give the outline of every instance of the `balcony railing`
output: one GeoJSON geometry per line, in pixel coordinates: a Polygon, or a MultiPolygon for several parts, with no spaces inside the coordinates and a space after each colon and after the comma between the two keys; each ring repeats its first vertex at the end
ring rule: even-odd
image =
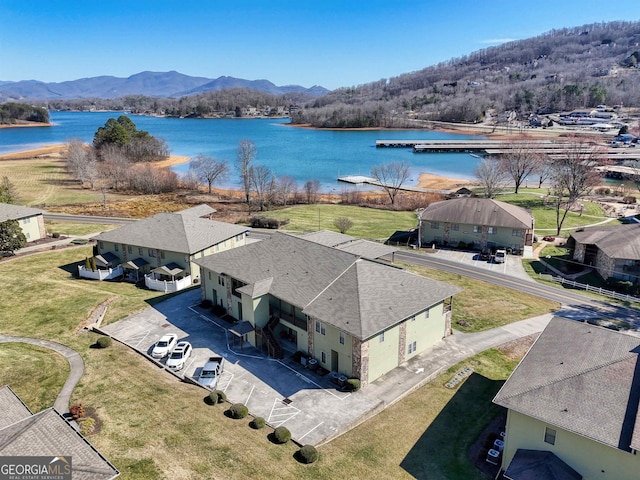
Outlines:
{"type": "Polygon", "coordinates": [[[108,280],[120,277],[123,275],[123,268],[119,265],[114,268],[102,269],[98,269],[94,270],[88,269],[83,265],[79,265],[78,268],[79,275],[81,278],[85,278],[97,280],[108,280]]]}
{"type": "Polygon", "coordinates": [[[188,287],[192,285],[191,276],[189,275],[181,279],[171,281],[167,280],[156,279],[153,274],[146,274],[145,277],[145,284],[147,288],[157,291],[161,291],[167,293],[179,291],[188,287]]]}

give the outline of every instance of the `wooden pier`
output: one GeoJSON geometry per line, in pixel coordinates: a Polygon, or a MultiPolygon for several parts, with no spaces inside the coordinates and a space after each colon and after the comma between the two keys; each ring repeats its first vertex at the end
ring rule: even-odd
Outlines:
{"type": "MultiPolygon", "coordinates": [[[[390,187],[390,185],[386,185],[374,178],[360,175],[348,176],[338,177],[338,182],[347,183],[355,185],[367,185],[379,187],[381,188],[390,187]]],[[[433,193],[446,194],[450,193],[450,190],[429,189],[411,186],[402,185],[398,190],[411,192],[426,193],[433,193]]]]}

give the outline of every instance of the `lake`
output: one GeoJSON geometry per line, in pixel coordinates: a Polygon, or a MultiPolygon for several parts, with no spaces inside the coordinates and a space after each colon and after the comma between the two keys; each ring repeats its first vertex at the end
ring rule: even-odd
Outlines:
{"type": "MultiPolygon", "coordinates": [[[[369,175],[372,166],[398,160],[407,161],[411,167],[411,181],[407,184],[416,184],[420,172],[463,178],[472,178],[478,159],[468,154],[414,154],[411,149],[376,149],[375,141],[381,139],[465,139],[478,137],[425,130],[318,130],[288,126],[289,119],[182,119],[129,115],[138,128],[166,141],[172,154],[191,157],[201,154],[228,161],[233,173],[224,186],[236,188],[240,183],[233,167],[239,142],[243,139],[253,140],[257,151],[255,162],[269,167],[276,176],[291,176],[301,186],[308,180],[319,180],[323,192],[340,191],[346,186],[336,181],[339,176],[354,175],[369,175]]],[[[95,132],[110,118],[117,118],[122,112],[50,112],[52,127],[8,128],[0,129],[0,153],[31,149],[47,145],[63,143],[75,138],[91,143],[95,132]]],[[[188,170],[188,163],[174,168],[179,174],[188,170]]]]}

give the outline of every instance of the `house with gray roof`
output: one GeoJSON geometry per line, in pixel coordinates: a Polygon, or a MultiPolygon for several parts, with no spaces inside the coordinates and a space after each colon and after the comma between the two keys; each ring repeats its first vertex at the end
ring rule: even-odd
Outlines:
{"type": "Polygon", "coordinates": [[[201,269],[202,297],[225,309],[227,314],[243,324],[243,339],[274,356],[282,356],[285,350],[302,352],[312,365],[349,377],[358,377],[363,385],[372,382],[399,365],[436,344],[450,333],[452,296],[460,291],[458,287],[419,276],[387,263],[382,263],[354,253],[296,236],[275,232],[269,239],[195,260],[201,269]]]}
{"type": "Polygon", "coordinates": [[[52,458],[52,463],[59,462],[71,467],[71,473],[74,480],[110,480],[119,476],[119,471],[91,445],[89,441],[68,422],[53,408],[46,409],[34,415],[8,386],[0,387],[0,403],[3,407],[0,412],[0,454],[1,458],[24,456],[35,457],[40,456],[52,458]]]}
{"type": "Polygon", "coordinates": [[[383,259],[383,257],[391,257],[393,260],[393,255],[397,249],[388,245],[354,237],[336,232],[325,230],[314,232],[302,236],[302,238],[313,241],[317,243],[353,253],[369,259],[383,259]]]}
{"type": "Polygon", "coordinates": [[[627,224],[623,225],[590,227],[580,231],[573,232],[567,242],[567,247],[572,250],[572,258],[578,262],[593,266],[600,276],[604,279],[613,278],[627,281],[638,282],[640,275],[640,224],[627,224]]]}
{"type": "Polygon", "coordinates": [[[148,288],[167,292],[180,290],[198,282],[200,278],[200,269],[194,260],[222,251],[244,245],[249,228],[243,226],[202,218],[201,215],[210,215],[214,210],[206,206],[199,206],[175,213],[162,213],[100,234],[94,237],[97,242],[95,256],[89,263],[85,262],[79,266],[80,276],[89,278],[109,279],[123,277],[136,281],[143,279],[148,288]]]}
{"type": "Polygon", "coordinates": [[[11,204],[0,203],[0,223],[10,220],[16,220],[25,235],[27,242],[32,242],[46,237],[46,232],[43,215],[45,211],[35,208],[11,204]]]}
{"type": "Polygon", "coordinates": [[[640,338],[601,327],[562,318],[554,317],[497,394],[493,401],[507,409],[506,434],[502,462],[505,477],[511,480],[546,479],[579,479],[628,480],[640,478],[640,455],[636,454],[640,447],[640,361],[640,338]]]}
{"type": "Polygon", "coordinates": [[[471,197],[473,198],[458,198],[432,203],[419,214],[419,237],[422,245],[430,245],[434,244],[456,248],[463,246],[463,248],[480,249],[484,247],[509,249],[514,252],[522,252],[527,259],[533,255],[534,222],[532,214],[524,208],[491,199],[471,197]]]}

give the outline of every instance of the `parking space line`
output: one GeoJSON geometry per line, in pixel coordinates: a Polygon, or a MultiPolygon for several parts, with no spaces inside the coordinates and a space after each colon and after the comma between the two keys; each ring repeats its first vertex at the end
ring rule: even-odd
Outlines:
{"type": "Polygon", "coordinates": [[[226,391],[234,377],[234,374],[229,372],[222,372],[218,381],[217,388],[218,389],[224,392],[226,392],[226,391]],[[219,386],[224,383],[223,379],[226,380],[226,383],[223,388],[219,386]]]}
{"type": "Polygon", "coordinates": [[[286,422],[293,418],[301,412],[301,410],[289,405],[283,403],[282,399],[276,398],[273,404],[267,420],[268,423],[275,426],[280,426],[286,422]],[[287,417],[282,420],[275,420],[281,417],[287,417]]]}
{"type": "Polygon", "coordinates": [[[255,388],[255,385],[252,385],[251,389],[247,398],[245,402],[244,403],[245,406],[249,404],[248,403],[255,388]]]}
{"type": "Polygon", "coordinates": [[[310,430],[305,433],[305,434],[298,438],[298,441],[300,441],[306,436],[310,433],[314,431],[317,428],[321,426],[324,422],[321,422],[318,424],[310,430]]]}
{"type": "Polygon", "coordinates": [[[279,360],[275,360],[283,366],[295,373],[304,381],[307,383],[313,384],[321,390],[327,393],[340,400],[344,400],[346,398],[352,394],[348,392],[345,396],[341,396],[337,395],[330,390],[313,381],[312,379],[298,372],[281,361],[279,360]]]}
{"type": "Polygon", "coordinates": [[[139,338],[140,334],[138,335],[134,335],[130,337],[127,338],[127,341],[137,349],[140,344],[141,343],[146,339],[150,332],[150,330],[145,331],[147,332],[143,332],[142,336],[138,341],[138,342],[134,344],[129,340],[134,340],[138,338],[139,338]]]}

